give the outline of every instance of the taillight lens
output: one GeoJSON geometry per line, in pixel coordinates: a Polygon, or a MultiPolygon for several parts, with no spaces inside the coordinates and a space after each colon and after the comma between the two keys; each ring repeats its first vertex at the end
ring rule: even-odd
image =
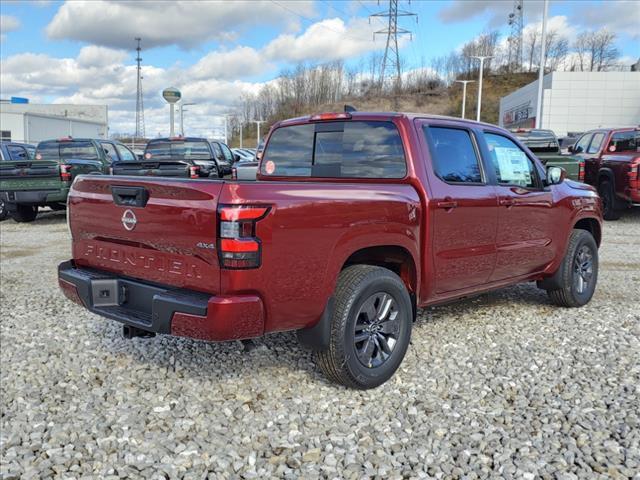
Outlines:
{"type": "Polygon", "coordinates": [[[580,181],[584,181],[585,177],[585,163],[586,162],[582,161],[580,162],[579,163],[579,167],[578,178],[580,181]]]}
{"type": "Polygon", "coordinates": [[[233,180],[237,180],[237,170],[234,166],[232,169],[231,177],[233,180]]]}
{"type": "Polygon", "coordinates": [[[71,165],[61,164],[60,167],[60,178],[62,181],[69,182],[72,180],[71,175],[71,165]]]}
{"type": "Polygon", "coordinates": [[[630,167],[629,174],[629,179],[633,181],[640,181],[640,157],[637,157],[632,160],[630,167]]]}
{"type": "Polygon", "coordinates": [[[190,178],[199,178],[199,173],[200,167],[198,166],[190,166],[189,169],[190,178]]]}
{"type": "Polygon", "coordinates": [[[218,209],[219,220],[218,237],[218,246],[220,263],[222,268],[235,269],[243,269],[258,268],[261,263],[261,241],[256,235],[256,223],[267,215],[270,207],[262,206],[238,206],[221,205],[218,209]]]}

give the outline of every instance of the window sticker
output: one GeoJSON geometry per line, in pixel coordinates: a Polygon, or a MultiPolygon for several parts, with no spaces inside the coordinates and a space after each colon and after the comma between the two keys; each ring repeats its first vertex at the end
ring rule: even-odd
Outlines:
{"type": "Polygon", "coordinates": [[[510,183],[523,186],[530,185],[532,182],[527,156],[521,151],[516,149],[495,146],[494,150],[499,167],[501,180],[504,183],[510,183]]]}

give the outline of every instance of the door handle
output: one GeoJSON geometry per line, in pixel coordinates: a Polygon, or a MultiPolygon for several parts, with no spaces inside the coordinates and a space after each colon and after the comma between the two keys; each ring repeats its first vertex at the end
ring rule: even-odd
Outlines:
{"type": "Polygon", "coordinates": [[[445,198],[445,200],[436,202],[436,206],[439,208],[450,210],[457,207],[458,205],[457,201],[453,200],[449,198],[445,198]]]}
{"type": "Polygon", "coordinates": [[[510,207],[514,205],[515,204],[515,200],[507,197],[508,198],[500,198],[499,203],[499,205],[504,206],[510,207]]]}

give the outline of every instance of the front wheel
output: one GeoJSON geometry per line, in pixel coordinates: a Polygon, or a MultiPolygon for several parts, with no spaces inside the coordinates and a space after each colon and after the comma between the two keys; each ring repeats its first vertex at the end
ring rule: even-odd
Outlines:
{"type": "Polygon", "coordinates": [[[598,250],[597,245],[591,233],[585,230],[575,229],[570,236],[567,252],[558,272],[561,288],[547,290],[550,299],[557,305],[565,307],[579,307],[589,303],[594,293],[598,276],[598,250]]]}
{"type": "Polygon", "coordinates": [[[620,218],[620,214],[616,209],[616,203],[615,192],[613,186],[611,182],[607,180],[603,180],[599,185],[598,192],[602,200],[603,208],[603,218],[606,220],[616,220],[620,218]]]}
{"type": "Polygon", "coordinates": [[[413,315],[412,303],[404,283],[396,274],[385,268],[366,265],[356,265],[344,269],[339,276],[335,293],[335,307],[331,321],[331,335],[328,348],[316,353],[316,360],[323,373],[331,380],[351,388],[366,389],[375,388],[388,380],[397,370],[405,355],[409,344],[413,315]]]}
{"type": "Polygon", "coordinates": [[[23,223],[32,222],[36,217],[38,213],[38,206],[22,205],[18,205],[15,211],[11,211],[11,216],[15,221],[19,223],[23,223]]]}

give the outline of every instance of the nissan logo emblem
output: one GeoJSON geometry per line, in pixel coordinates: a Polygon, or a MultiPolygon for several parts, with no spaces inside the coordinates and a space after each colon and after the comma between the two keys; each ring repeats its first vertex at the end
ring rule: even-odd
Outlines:
{"type": "Polygon", "coordinates": [[[128,209],[123,213],[123,214],[121,218],[122,223],[125,229],[129,231],[133,230],[137,224],[137,220],[136,216],[132,210],[128,209]]]}

